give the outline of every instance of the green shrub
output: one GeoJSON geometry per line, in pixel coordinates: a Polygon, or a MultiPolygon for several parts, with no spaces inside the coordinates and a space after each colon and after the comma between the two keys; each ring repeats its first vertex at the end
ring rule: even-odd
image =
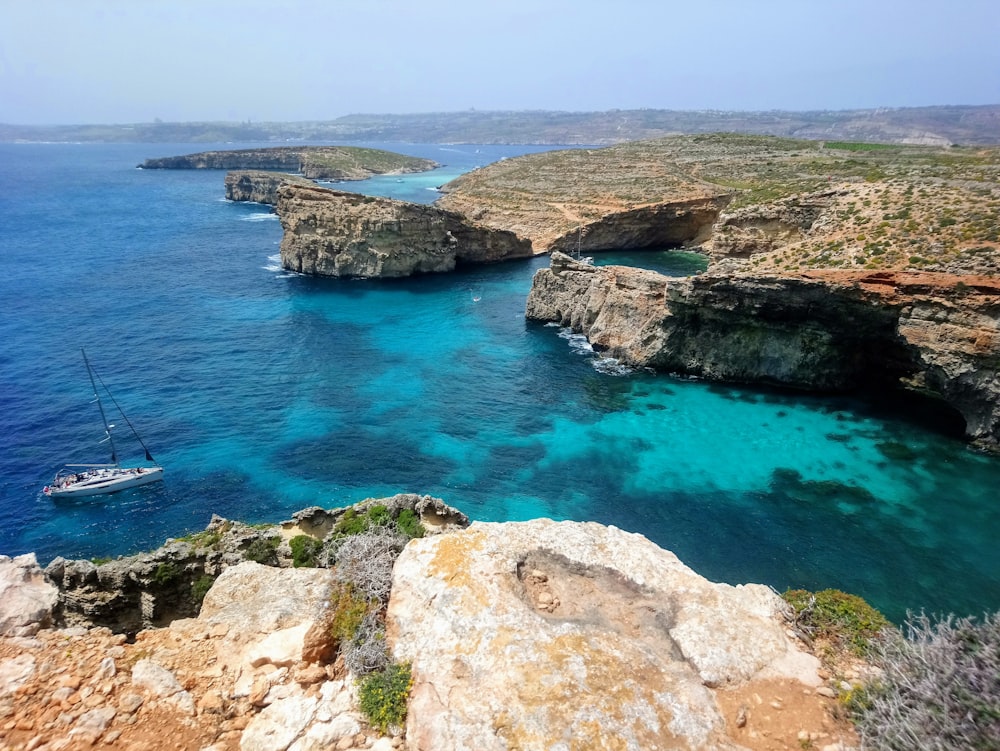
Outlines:
{"type": "Polygon", "coordinates": [[[215,578],[207,575],[203,575],[192,583],[191,592],[192,601],[200,605],[203,601],[207,593],[214,583],[215,578]]]}
{"type": "Polygon", "coordinates": [[[898,631],[881,642],[873,658],[883,671],[880,677],[865,687],[849,704],[864,747],[894,751],[929,749],[937,751],[1000,749],[1000,617],[1000,611],[978,622],[971,618],[956,619],[951,616],[936,623],[924,615],[908,617],[905,635],[898,631]]]}
{"type": "Polygon", "coordinates": [[[323,545],[322,541],[311,536],[303,534],[294,537],[288,542],[292,553],[293,567],[315,567],[317,564],[317,557],[322,549],[323,545]]]}
{"type": "Polygon", "coordinates": [[[388,524],[391,518],[388,508],[383,505],[374,505],[369,508],[366,513],[367,521],[367,528],[378,525],[383,525],[388,524]]]}
{"type": "Polygon", "coordinates": [[[217,530],[206,530],[188,535],[178,538],[179,541],[186,542],[198,549],[206,548],[211,549],[215,549],[222,538],[224,530],[215,529],[217,530]]]}
{"type": "Polygon", "coordinates": [[[407,713],[407,701],[412,685],[411,667],[408,663],[392,663],[383,670],[365,677],[359,683],[359,698],[360,708],[372,726],[384,734],[392,727],[402,727],[407,713]]]}
{"type": "Polygon", "coordinates": [[[391,521],[391,514],[386,506],[381,504],[371,506],[362,513],[358,513],[357,509],[353,507],[346,510],[335,525],[333,530],[336,536],[343,537],[360,534],[374,527],[388,525],[391,521]]]}
{"type": "Polygon", "coordinates": [[[153,581],[161,586],[165,586],[176,580],[180,576],[181,571],[177,565],[172,561],[168,561],[159,564],[154,572],[152,576],[153,581]]]}
{"type": "Polygon", "coordinates": [[[829,641],[833,646],[846,648],[858,655],[864,655],[873,643],[890,624],[880,612],[872,607],[861,598],[835,589],[828,589],[813,593],[803,590],[788,590],[782,596],[792,607],[795,613],[796,625],[812,638],[820,637],[829,641]]]}
{"type": "Polygon", "coordinates": [[[358,631],[363,620],[368,612],[374,608],[373,604],[356,592],[351,583],[337,582],[331,596],[330,627],[331,634],[335,640],[342,643],[353,638],[358,631]]]}
{"type": "Polygon", "coordinates": [[[411,509],[404,509],[399,512],[396,521],[398,530],[411,539],[424,537],[426,530],[420,521],[419,516],[411,509]]]}
{"type": "Polygon", "coordinates": [[[359,534],[367,528],[367,518],[358,514],[355,508],[348,508],[337,522],[334,528],[334,533],[340,536],[346,536],[359,534]]]}
{"type": "Polygon", "coordinates": [[[276,552],[280,542],[280,537],[262,537],[252,541],[244,552],[244,558],[264,565],[277,565],[277,556],[276,552]]]}

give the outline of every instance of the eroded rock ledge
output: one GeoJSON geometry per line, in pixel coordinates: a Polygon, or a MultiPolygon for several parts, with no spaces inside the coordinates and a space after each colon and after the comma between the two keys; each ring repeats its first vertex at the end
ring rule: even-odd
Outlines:
{"type": "Polygon", "coordinates": [[[561,254],[553,254],[551,267],[536,272],[526,306],[527,318],[555,322],[585,334],[593,345],[630,364],[715,380],[773,384],[808,389],[848,389],[863,385],[917,390],[943,399],[965,418],[967,436],[977,447],[1000,452],[1000,283],[991,278],[933,273],[818,271],[780,277],[740,274],[669,278],[654,272],[626,267],[593,267],[561,254]]]}
{"type": "Polygon", "coordinates": [[[531,256],[531,244],[508,231],[490,229],[472,222],[457,214],[428,206],[314,187],[286,184],[279,187],[277,210],[284,232],[280,248],[282,267],[295,272],[332,277],[396,277],[450,271],[461,263],[486,263],[531,256]]]}
{"type": "Polygon", "coordinates": [[[225,179],[225,196],[227,200],[259,203],[273,206],[277,203],[279,187],[285,184],[294,184],[306,186],[314,186],[313,181],[297,175],[259,170],[234,170],[227,173],[225,179]]]}

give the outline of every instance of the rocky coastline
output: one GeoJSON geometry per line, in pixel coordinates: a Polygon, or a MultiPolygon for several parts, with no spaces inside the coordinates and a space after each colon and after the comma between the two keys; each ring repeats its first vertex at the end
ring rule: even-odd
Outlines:
{"type": "Polygon", "coordinates": [[[966,437],[978,448],[1000,453],[1000,358],[1000,281],[992,278],[913,272],[810,272],[785,276],[708,273],[688,278],[668,278],[639,268],[589,265],[562,254],[553,254],[550,268],[537,270],[525,308],[528,319],[556,322],[586,335],[594,347],[629,364],[689,376],[731,382],[770,384],[801,389],[847,390],[865,386],[884,390],[909,389],[943,400],[964,418],[966,437]]]}
{"type": "Polygon", "coordinates": [[[835,675],[823,667],[796,632],[785,602],[766,586],[713,584],[641,536],[593,523],[559,522],[475,523],[437,498],[405,494],[344,509],[307,508],[277,526],[253,527],[215,517],[204,532],[168,543],[154,552],[101,563],[57,559],[41,570],[31,555],[0,559],[0,721],[6,749],[160,748],[165,736],[178,748],[271,751],[326,749],[389,749],[595,747],[705,749],[764,749],[807,740],[819,748],[841,751],[857,744],[853,729],[838,715],[835,696],[859,674],[835,675]],[[358,685],[331,630],[331,599],[344,559],[296,567],[289,542],[304,535],[329,544],[354,520],[377,510],[381,514],[414,513],[424,532],[403,546],[392,569],[384,638],[394,657],[410,666],[413,681],[405,724],[380,733],[359,710],[358,685]],[[180,606],[206,574],[212,579],[198,607],[180,606]],[[262,564],[247,557],[266,548],[273,557],[262,564]]]}
{"type": "Polygon", "coordinates": [[[987,220],[990,208],[1000,205],[1000,189],[988,171],[1000,158],[996,149],[958,155],[938,149],[851,150],[850,145],[719,135],[527,155],[478,169],[442,187],[443,196],[432,207],[332,191],[258,172],[227,176],[227,194],[274,202],[283,227],[282,266],[294,272],[335,277],[394,277],[451,271],[460,264],[493,262],[551,252],[552,270],[536,274],[526,308],[527,318],[557,322],[587,336],[592,345],[629,364],[713,380],[769,384],[810,390],[903,389],[940,399],[962,416],[966,436],[976,448],[1000,452],[997,372],[1000,361],[999,228],[987,220]],[[575,266],[557,253],[580,256],[610,249],[685,247],[705,253],[711,259],[708,273],[678,281],[636,269],[600,270],[575,266]],[[809,175],[826,174],[825,184],[809,175]]]}

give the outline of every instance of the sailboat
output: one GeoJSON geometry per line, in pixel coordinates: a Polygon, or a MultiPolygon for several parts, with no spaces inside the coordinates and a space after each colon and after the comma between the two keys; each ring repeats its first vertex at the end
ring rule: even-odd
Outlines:
{"type": "Polygon", "coordinates": [[[68,464],[57,472],[52,482],[42,490],[51,498],[66,498],[102,495],[159,481],[163,479],[163,468],[159,466],[141,466],[123,467],[119,462],[112,432],[113,425],[108,422],[97,384],[99,380],[101,385],[145,451],[145,460],[155,465],[155,461],[141,438],[104,383],[92,368],[85,351],[81,348],[84,360],[111,450],[111,463],[101,464],[68,464]]]}

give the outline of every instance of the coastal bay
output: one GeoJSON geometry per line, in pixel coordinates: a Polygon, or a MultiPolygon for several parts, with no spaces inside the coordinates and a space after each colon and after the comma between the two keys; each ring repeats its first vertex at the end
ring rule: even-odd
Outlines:
{"type": "MultiPolygon", "coordinates": [[[[249,521],[272,521],[313,502],[328,507],[400,491],[433,493],[481,520],[504,521],[540,517],[599,521],[646,535],[713,580],[853,590],[897,618],[907,607],[973,613],[1000,605],[1000,565],[993,544],[1000,522],[989,495],[1000,479],[1000,463],[970,451],[925,405],[900,405],[708,384],[613,368],[567,331],[523,321],[524,302],[533,273],[547,258],[464,270],[444,277],[380,281],[314,280],[282,272],[276,260],[281,227],[266,207],[224,202],[222,172],[153,172],[133,169],[150,154],[150,145],[4,145],[3,318],[5,390],[1,553],[36,551],[41,559],[116,555],[156,546],[165,538],[203,527],[213,513],[249,521]],[[56,505],[38,493],[60,462],[102,458],[79,362],[79,345],[91,352],[168,472],[162,488],[68,505],[56,505]]],[[[446,165],[432,173],[378,178],[346,187],[411,200],[437,198],[434,188],[465,170],[522,151],[516,147],[395,146],[446,165]]],[[[165,155],[196,150],[181,144],[156,147],[165,155]]],[[[686,274],[688,255],[664,253],[686,274]]]]}

